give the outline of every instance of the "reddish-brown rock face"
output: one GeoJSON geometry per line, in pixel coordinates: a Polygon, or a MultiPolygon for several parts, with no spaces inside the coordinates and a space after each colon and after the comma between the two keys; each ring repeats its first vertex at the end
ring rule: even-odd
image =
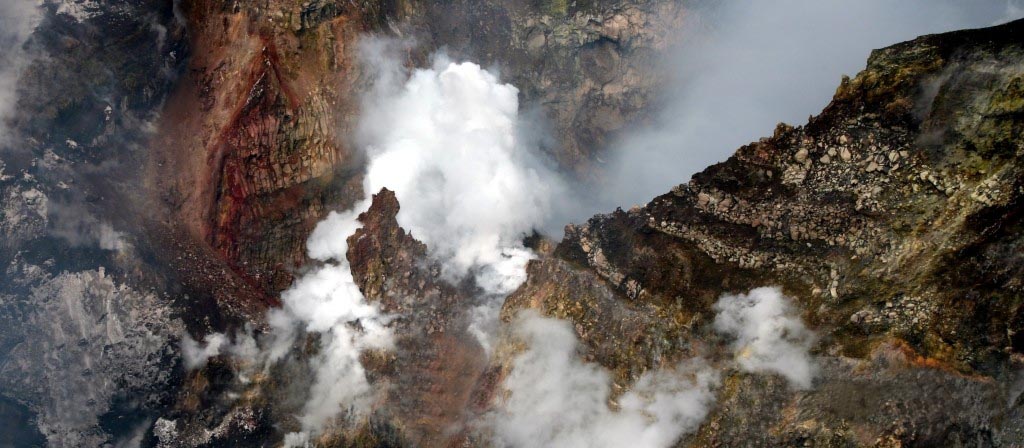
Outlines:
{"type": "Polygon", "coordinates": [[[353,166],[353,151],[336,136],[346,134],[353,114],[354,42],[357,34],[365,29],[363,10],[312,9],[276,1],[262,7],[222,5],[214,1],[198,0],[183,2],[182,10],[189,24],[192,53],[187,76],[167,105],[157,154],[152,165],[152,188],[169,208],[169,219],[187,228],[191,235],[213,247],[237,274],[260,289],[274,294],[292,281],[287,267],[303,262],[305,238],[326,209],[347,206],[358,193],[346,188],[345,168],[353,166]]]}

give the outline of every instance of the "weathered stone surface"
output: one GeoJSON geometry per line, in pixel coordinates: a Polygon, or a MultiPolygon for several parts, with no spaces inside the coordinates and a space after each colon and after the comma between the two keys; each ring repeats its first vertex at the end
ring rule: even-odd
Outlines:
{"type": "Polygon", "coordinates": [[[17,106],[0,131],[0,317],[0,417],[0,446],[100,446],[127,443],[167,407],[179,382],[177,343],[185,328],[163,266],[156,266],[146,240],[139,198],[140,169],[151,127],[188,51],[183,44],[183,28],[175,20],[171,2],[151,1],[130,2],[54,1],[38,9],[38,27],[21,48],[26,64],[16,85],[17,106]]]}

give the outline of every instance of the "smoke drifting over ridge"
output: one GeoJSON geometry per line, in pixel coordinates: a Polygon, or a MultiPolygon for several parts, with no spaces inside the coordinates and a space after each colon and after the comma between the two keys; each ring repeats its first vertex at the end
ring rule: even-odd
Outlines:
{"type": "MultiPolygon", "coordinates": [[[[526,233],[550,223],[561,201],[574,201],[559,177],[519,135],[517,90],[473,63],[454,63],[439,55],[431,68],[407,71],[388,52],[389,45],[371,40],[363,56],[379,80],[366,98],[358,137],[369,161],[363,188],[367,195],[386,187],[395,191],[402,205],[398,223],[429,247],[431,255],[444,265],[444,275],[452,281],[471,277],[489,299],[476,309],[473,330],[488,349],[501,299],[525,280],[524,266],[533,255],[521,242],[526,233]]],[[[602,191],[600,211],[659,194],[689,176],[688,169],[701,167],[769,131],[776,121],[820,110],[843,70],[824,69],[793,54],[805,49],[787,36],[754,45],[743,39],[792,25],[784,13],[801,2],[786,2],[777,13],[760,5],[750,8],[768,15],[767,25],[757,23],[751,11],[732,11],[728,4],[710,16],[715,28],[734,22],[754,27],[734,36],[726,30],[686,47],[693,65],[680,73],[680,102],[667,106],[662,128],[643,130],[626,137],[612,162],[613,182],[602,191]],[[801,82],[806,73],[824,73],[821,84],[801,82]],[[760,71],[759,61],[782,71],[760,71]],[[778,86],[792,86],[798,93],[779,91],[778,86]]],[[[667,446],[699,425],[714,402],[715,371],[698,363],[649,372],[618,400],[619,410],[609,408],[610,374],[576,358],[576,339],[567,323],[533,316],[519,322],[516,332],[531,345],[515,362],[505,386],[510,395],[492,423],[499,446],[616,446],[638,443],[642,446],[667,446]]],[[[333,213],[319,225],[307,243],[310,256],[326,263],[298,280],[283,296],[284,307],[270,314],[274,340],[264,354],[271,363],[283,358],[303,333],[318,333],[324,342],[322,351],[310,364],[316,374],[301,421],[303,432],[289,435],[289,444],[302,444],[345,409],[365,413],[375,392],[359,359],[363,350],[390,349],[393,337],[386,317],[358,291],[346,258],[348,237],[361,225],[356,217],[369,206],[368,197],[347,212],[333,213]]],[[[808,350],[813,339],[776,290],[755,290],[748,295],[722,298],[716,329],[736,337],[737,361],[743,370],[780,372],[799,388],[810,387],[814,369],[808,350]]],[[[836,51],[839,66],[855,59],[860,64],[867,49],[892,43],[904,37],[862,45],[860,40],[846,35],[836,51]],[[857,49],[843,46],[856,41],[857,49]]],[[[833,50],[828,43],[815,41],[814,33],[830,33],[828,20],[801,37],[818,51],[833,50]]],[[[220,349],[195,346],[196,359],[204,359],[220,349]]],[[[866,21],[877,10],[857,10],[866,21]]],[[[827,14],[813,6],[807,14],[827,14]]]]}
{"type": "MultiPolygon", "coordinates": [[[[389,323],[393,316],[383,315],[376,304],[368,303],[355,283],[347,257],[349,237],[362,225],[357,217],[370,207],[370,195],[385,187],[394,191],[402,206],[397,218],[400,225],[428,246],[429,254],[443,265],[443,276],[454,283],[470,277],[481,290],[481,303],[470,313],[475,320],[472,331],[488,350],[502,298],[525,280],[525,263],[535,255],[523,246],[522,239],[547,218],[554,194],[562,188],[558,176],[537,157],[537,149],[525,146],[517,139],[518,92],[514,86],[500,83],[496,77],[473,63],[454,63],[443,56],[435,56],[432,68],[406,71],[395,51],[401,43],[368,38],[362,53],[365,62],[377,81],[364,99],[364,111],[358,136],[369,160],[362,188],[367,196],[348,211],[331,213],[314,230],[307,242],[309,256],[324,263],[301,277],[282,295],[282,308],[270,311],[268,318],[272,331],[258,354],[251,355],[267,366],[286,358],[305,334],[318,334],[323,348],[309,362],[315,377],[299,419],[302,431],[286,435],[286,445],[304,445],[346,409],[354,420],[366,416],[377,393],[368,381],[359,355],[367,350],[389,350],[395,341],[389,323]]],[[[237,355],[223,334],[208,335],[203,345],[187,339],[184,346],[188,368],[198,367],[227,347],[229,353],[237,355]]]]}
{"type": "Polygon", "coordinates": [[[711,365],[698,358],[684,361],[673,367],[659,367],[645,372],[622,396],[612,397],[610,373],[598,364],[582,362],[577,337],[569,322],[541,316],[533,310],[524,310],[512,324],[513,335],[526,344],[525,350],[515,356],[502,386],[506,394],[485,424],[492,431],[495,445],[509,447],[557,446],[574,447],[616,447],[629,446],[652,448],[671,446],[683,436],[697,429],[715,405],[717,385],[723,369],[732,366],[751,373],[776,373],[785,377],[795,389],[810,389],[818,368],[810,352],[816,338],[800,319],[796,307],[776,287],[761,287],[744,294],[723,295],[715,306],[714,330],[733,338],[734,358],[723,365],[711,365]]]}
{"type": "Polygon", "coordinates": [[[987,26],[1024,16],[1024,4],[1018,0],[983,0],[967,2],[952,0],[913,0],[897,2],[882,0],[847,1],[835,0],[782,0],[770,2],[713,1],[691,12],[681,30],[683,44],[669,57],[674,76],[661,109],[650,126],[625,132],[608,150],[608,179],[594,193],[595,213],[648,202],[702,169],[729,156],[738,147],[771,134],[777,122],[800,124],[827,105],[843,74],[854,75],[862,69],[870,51],[927,34],[987,26]]]}

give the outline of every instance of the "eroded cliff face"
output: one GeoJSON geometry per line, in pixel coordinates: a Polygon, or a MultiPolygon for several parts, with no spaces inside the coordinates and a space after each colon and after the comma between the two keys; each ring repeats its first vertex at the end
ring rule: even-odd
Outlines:
{"type": "Polygon", "coordinates": [[[725,381],[716,411],[689,443],[697,446],[760,443],[772,445],[1012,445],[1021,443],[1019,397],[1014,388],[1021,362],[1020,328],[1022,305],[1019,215],[1023,196],[1021,94],[1024,24],[1019,22],[997,28],[929,36],[874,52],[865,71],[840,86],[832,103],[803,127],[779,126],[774,136],[741,148],[733,157],[694,176],[693,180],[641,207],[592,218],[586,224],[569,226],[554,255],[530,264],[528,282],[505,302],[506,319],[525,307],[572,321],[590,356],[627,380],[646,370],[692,355],[695,341],[704,341],[704,353],[719,353],[711,326],[712,304],[723,293],[742,292],[761,285],[779,285],[798,301],[822,338],[815,349],[823,368],[811,391],[794,392],[775,379],[734,372],[725,381]]]}
{"type": "Polygon", "coordinates": [[[277,2],[245,5],[212,1],[188,1],[179,6],[189,25],[192,56],[187,74],[169,101],[156,155],[151,161],[151,189],[169,209],[169,219],[179,222],[195,238],[206,243],[246,281],[272,296],[293,280],[288,271],[304,262],[304,242],[313,225],[330,209],[350,206],[355,195],[346,183],[358,167],[354,150],[339,136],[348,134],[356,104],[354,63],[356,35],[369,29],[367,16],[377,12],[350,6],[277,2]]]}

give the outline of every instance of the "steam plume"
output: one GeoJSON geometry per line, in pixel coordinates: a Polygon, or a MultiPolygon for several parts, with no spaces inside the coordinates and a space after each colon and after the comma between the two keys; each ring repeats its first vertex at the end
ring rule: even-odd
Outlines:
{"type": "Polygon", "coordinates": [[[718,383],[718,374],[699,360],[684,362],[674,368],[647,372],[633,386],[630,391],[617,398],[614,411],[608,404],[612,402],[611,375],[599,365],[581,361],[577,355],[578,343],[571,326],[565,321],[540,316],[531,310],[522,312],[514,325],[514,333],[528,348],[514,359],[511,372],[502,384],[509,396],[491,419],[496,446],[517,447],[556,446],[561,447],[669,447],[684,434],[695,430],[707,414],[714,401],[713,389],[718,383]]]}
{"type": "Polygon", "coordinates": [[[233,341],[226,335],[222,333],[211,333],[204,337],[202,342],[197,341],[187,334],[183,338],[181,345],[184,365],[189,370],[200,368],[206,365],[210,358],[224,354],[228,354],[251,363],[255,361],[258,351],[255,340],[252,336],[250,330],[245,333],[236,335],[233,341]]]}
{"type": "Polygon", "coordinates": [[[713,325],[717,331],[735,338],[733,345],[739,366],[744,370],[754,372],[773,372],[784,376],[795,388],[806,389],[810,387],[817,368],[808,352],[815,340],[814,335],[806,328],[788,299],[778,287],[762,287],[751,290],[748,294],[722,296],[715,306],[717,313],[713,325]]]}
{"type": "Polygon", "coordinates": [[[398,216],[399,224],[428,246],[433,256],[444,262],[446,276],[451,279],[462,278],[472,271],[479,286],[491,293],[506,294],[524,281],[523,267],[532,254],[523,247],[521,240],[549,216],[553,199],[563,188],[558,178],[541,160],[536,149],[523,145],[517,136],[518,110],[518,90],[473,63],[454,63],[442,55],[435,57],[433,68],[414,71],[402,86],[377,85],[375,100],[368,102],[361,128],[361,136],[369,141],[367,152],[370,158],[365,185],[367,191],[375,192],[384,187],[394,190],[402,206],[398,216]]]}

